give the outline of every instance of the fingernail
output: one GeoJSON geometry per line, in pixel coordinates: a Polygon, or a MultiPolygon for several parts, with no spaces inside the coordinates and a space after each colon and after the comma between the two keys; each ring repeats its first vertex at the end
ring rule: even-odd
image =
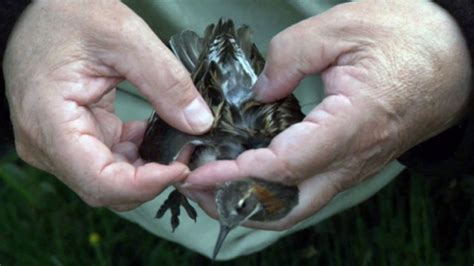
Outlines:
{"type": "Polygon", "coordinates": [[[180,177],[181,178],[183,179],[188,177],[191,172],[187,165],[182,164],[178,162],[174,162],[170,165],[182,165],[183,169],[181,174],[180,177]]]}
{"type": "Polygon", "coordinates": [[[180,188],[187,189],[195,189],[206,190],[210,188],[207,186],[205,186],[194,183],[187,182],[185,181],[179,185],[180,188]]]}
{"type": "Polygon", "coordinates": [[[186,176],[187,177],[190,173],[191,172],[189,168],[187,166],[183,172],[183,176],[186,176]]]}
{"type": "Polygon", "coordinates": [[[198,133],[204,132],[210,128],[213,122],[213,116],[209,109],[201,98],[197,98],[191,102],[185,109],[185,116],[188,122],[193,129],[198,133]]]}
{"type": "Polygon", "coordinates": [[[253,90],[255,94],[254,99],[258,101],[260,101],[264,100],[264,96],[268,87],[269,84],[267,76],[265,74],[261,74],[257,80],[253,87],[253,90]]]}

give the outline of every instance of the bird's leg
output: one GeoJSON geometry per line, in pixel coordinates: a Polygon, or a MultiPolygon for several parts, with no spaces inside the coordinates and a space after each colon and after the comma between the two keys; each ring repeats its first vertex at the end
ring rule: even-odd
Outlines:
{"type": "Polygon", "coordinates": [[[160,208],[156,213],[155,218],[160,219],[166,212],[169,209],[171,213],[171,221],[172,231],[174,232],[179,225],[180,206],[183,206],[188,216],[196,222],[197,214],[194,208],[190,204],[187,198],[176,189],[171,192],[160,208]]]}

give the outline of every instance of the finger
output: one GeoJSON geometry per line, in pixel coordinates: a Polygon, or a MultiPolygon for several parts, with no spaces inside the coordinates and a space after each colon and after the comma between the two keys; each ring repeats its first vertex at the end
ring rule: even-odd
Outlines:
{"type": "Polygon", "coordinates": [[[215,198],[214,193],[199,192],[195,192],[191,195],[193,195],[195,200],[203,211],[207,213],[210,217],[214,219],[218,219],[219,217],[216,206],[215,198]]]}
{"type": "Polygon", "coordinates": [[[124,22],[118,35],[111,38],[112,42],[106,45],[111,50],[99,52],[99,56],[107,65],[111,65],[128,80],[133,83],[150,102],[161,118],[173,126],[187,133],[202,133],[210,128],[213,118],[210,110],[194,86],[189,73],[168,48],[161,41],[146,24],[146,23],[129,9],[129,19],[124,22]]]}
{"type": "Polygon", "coordinates": [[[121,136],[120,141],[123,142],[131,142],[138,146],[139,145],[141,144],[147,125],[147,121],[129,121],[123,124],[121,136]]]}
{"type": "Polygon", "coordinates": [[[335,62],[340,55],[354,48],[354,43],[348,42],[341,38],[335,36],[332,25],[325,19],[327,12],[322,15],[307,19],[295,24],[276,35],[270,42],[268,51],[266,64],[254,87],[256,94],[256,99],[264,101],[272,101],[283,98],[293,91],[301,80],[307,75],[317,73],[322,71],[335,62]]]}
{"type": "Polygon", "coordinates": [[[206,164],[192,171],[189,176],[185,180],[183,186],[187,189],[205,190],[214,188],[225,182],[234,180],[246,177],[243,169],[239,167],[236,161],[221,160],[223,161],[217,161],[206,164]]]}
{"type": "Polygon", "coordinates": [[[190,199],[198,203],[201,208],[202,209],[211,217],[215,219],[219,218],[218,217],[215,200],[215,195],[214,190],[201,190],[185,188],[180,187],[179,190],[181,193],[190,199]]]}
{"type": "Polygon", "coordinates": [[[140,157],[138,152],[138,148],[134,143],[130,142],[122,142],[113,146],[111,149],[115,156],[118,156],[124,159],[123,161],[128,162],[134,162],[140,157]]]}
{"type": "Polygon", "coordinates": [[[179,164],[175,164],[167,166],[151,163],[139,166],[134,166],[129,163],[120,161],[115,159],[112,152],[99,140],[90,134],[73,134],[73,135],[58,139],[56,144],[61,146],[54,155],[62,159],[58,169],[61,176],[66,177],[64,181],[70,186],[89,204],[93,206],[107,206],[135,204],[137,202],[144,202],[152,199],[168,186],[180,181],[187,175],[189,171],[186,166],[179,164]]]}

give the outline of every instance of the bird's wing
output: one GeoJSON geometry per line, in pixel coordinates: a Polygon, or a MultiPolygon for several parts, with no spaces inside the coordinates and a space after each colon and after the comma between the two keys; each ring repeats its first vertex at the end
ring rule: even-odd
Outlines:
{"type": "Polygon", "coordinates": [[[203,138],[199,136],[188,135],[188,134],[181,132],[167,124],[154,113],[150,121],[144,136],[143,142],[140,146],[139,151],[140,156],[145,160],[155,162],[162,164],[168,164],[174,161],[184,149],[188,144],[199,145],[203,143],[203,138]]]}
{"type": "Polygon", "coordinates": [[[251,29],[246,25],[242,25],[237,31],[237,38],[239,42],[240,47],[251,64],[256,74],[259,75],[263,69],[264,65],[265,65],[265,61],[263,57],[258,50],[255,44],[252,40],[252,34],[251,29]]]}
{"type": "Polygon", "coordinates": [[[224,125],[228,125],[228,132],[236,134],[233,130],[236,124],[240,124],[241,119],[241,104],[249,100],[252,96],[251,88],[264,65],[264,60],[251,39],[251,32],[248,26],[242,26],[236,30],[232,20],[220,21],[216,24],[212,24],[207,27],[204,33],[204,37],[199,37],[194,31],[185,31],[171,37],[170,45],[175,54],[192,75],[194,84],[212,111],[215,119],[214,124],[209,133],[201,136],[194,136],[183,133],[173,128],[160,119],[156,113],[152,116],[145,134],[144,139],[139,151],[141,156],[146,160],[162,163],[169,163],[176,159],[182,150],[189,144],[201,145],[212,144],[212,132],[226,130],[213,130],[217,128],[225,129],[224,125]]]}
{"type": "Polygon", "coordinates": [[[203,38],[199,37],[195,32],[191,31],[184,31],[180,33],[172,36],[170,40],[170,45],[174,53],[187,69],[190,73],[194,72],[195,68],[197,67],[199,58],[202,51],[204,42],[203,38]]]}
{"type": "Polygon", "coordinates": [[[280,100],[270,103],[263,104],[255,101],[248,101],[243,104],[242,109],[242,123],[248,128],[255,132],[256,135],[260,136],[264,136],[269,139],[273,139],[278,134],[287,128],[294,124],[302,121],[305,115],[301,112],[299,102],[294,95],[291,94],[280,100]]]}

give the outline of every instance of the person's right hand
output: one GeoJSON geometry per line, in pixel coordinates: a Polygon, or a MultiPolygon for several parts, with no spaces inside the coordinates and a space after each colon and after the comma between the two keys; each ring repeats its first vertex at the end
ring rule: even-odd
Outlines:
{"type": "Polygon", "coordinates": [[[373,0],[352,2],[339,5],[327,11],[292,25],[273,38],[270,44],[265,67],[254,88],[257,99],[268,102],[278,100],[292,92],[303,78],[320,72],[324,87],[325,97],[301,122],[293,125],[275,137],[268,147],[246,151],[234,160],[212,162],[193,171],[185,181],[187,191],[210,215],[217,216],[214,195],[210,192],[215,186],[232,180],[252,177],[299,186],[299,204],[285,217],[277,221],[261,223],[249,222],[244,225],[269,230],[286,230],[317,213],[341,192],[360,184],[382,170],[386,165],[414,146],[458,123],[465,115],[472,92],[470,56],[465,41],[455,20],[444,10],[432,2],[408,0],[382,1],[373,0]]]}
{"type": "Polygon", "coordinates": [[[133,83],[150,102],[161,117],[171,125],[185,132],[194,134],[206,132],[212,122],[212,115],[192,83],[189,74],[140,17],[119,1],[36,1],[25,11],[10,38],[4,61],[4,73],[18,155],[25,161],[56,176],[71,188],[89,205],[110,207],[117,210],[129,210],[154,197],[166,187],[184,179],[189,171],[185,165],[178,163],[168,166],[142,162],[137,152],[145,127],[145,122],[134,121],[123,123],[114,113],[114,99],[115,87],[121,80],[126,79],[133,83]]]}

